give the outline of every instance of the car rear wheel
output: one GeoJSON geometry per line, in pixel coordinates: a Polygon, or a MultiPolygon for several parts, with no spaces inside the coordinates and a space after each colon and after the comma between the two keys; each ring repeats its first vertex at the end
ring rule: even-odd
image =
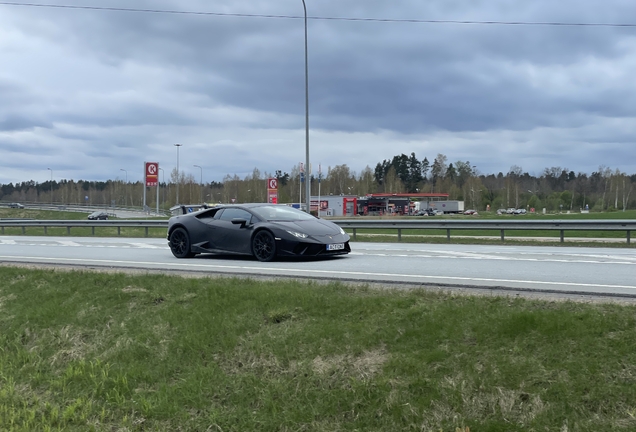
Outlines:
{"type": "Polygon", "coordinates": [[[196,255],[190,251],[190,238],[188,233],[185,229],[181,228],[177,228],[171,232],[169,242],[170,248],[174,256],[178,258],[190,258],[196,255]]]}
{"type": "Polygon", "coordinates": [[[276,254],[276,246],[274,237],[271,232],[265,230],[261,230],[255,234],[252,240],[252,250],[254,255],[259,261],[263,262],[267,262],[271,261],[275,258],[276,254]]]}

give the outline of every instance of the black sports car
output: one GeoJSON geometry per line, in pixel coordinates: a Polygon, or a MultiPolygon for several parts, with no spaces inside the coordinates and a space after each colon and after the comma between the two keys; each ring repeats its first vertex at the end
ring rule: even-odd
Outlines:
{"type": "Polygon", "coordinates": [[[88,215],[87,219],[90,220],[107,220],[108,218],[108,213],[101,211],[96,211],[88,215]]]}
{"type": "Polygon", "coordinates": [[[304,212],[285,205],[263,204],[243,204],[241,205],[221,205],[189,213],[171,217],[169,221],[167,238],[173,255],[178,258],[188,258],[200,253],[210,253],[252,255],[260,261],[272,261],[278,256],[314,257],[346,254],[350,252],[349,237],[339,226],[329,221],[317,218],[304,212]]]}

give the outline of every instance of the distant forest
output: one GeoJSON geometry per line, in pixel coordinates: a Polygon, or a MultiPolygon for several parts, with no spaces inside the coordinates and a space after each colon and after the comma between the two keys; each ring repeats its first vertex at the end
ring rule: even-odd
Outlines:
{"type": "MultiPolygon", "coordinates": [[[[617,211],[636,208],[636,174],[629,174],[603,166],[591,174],[571,171],[566,168],[556,167],[545,168],[539,177],[531,175],[515,164],[507,173],[484,174],[468,161],[448,162],[447,155],[439,154],[432,162],[425,158],[421,160],[412,153],[398,155],[380,162],[373,168],[368,166],[359,173],[351,170],[346,164],[330,167],[318,178],[318,172],[311,173],[311,195],[352,195],[363,196],[370,193],[411,193],[424,192],[449,193],[449,199],[465,201],[465,207],[479,210],[505,208],[545,208],[549,211],[589,209],[593,211],[617,211]]],[[[180,203],[253,202],[265,202],[267,194],[266,181],[268,177],[277,177],[279,187],[278,194],[280,203],[301,202],[300,165],[286,172],[265,173],[256,168],[245,178],[227,174],[222,181],[200,184],[193,174],[172,170],[169,181],[160,183],[159,194],[159,207],[166,210],[177,202],[177,188],[180,203]]],[[[39,183],[33,181],[0,185],[0,200],[6,202],[70,204],[86,204],[101,206],[141,207],[143,203],[143,188],[141,182],[129,183],[120,180],[98,181],[53,180],[39,183]]],[[[156,187],[147,188],[147,206],[156,208],[156,187]]]]}

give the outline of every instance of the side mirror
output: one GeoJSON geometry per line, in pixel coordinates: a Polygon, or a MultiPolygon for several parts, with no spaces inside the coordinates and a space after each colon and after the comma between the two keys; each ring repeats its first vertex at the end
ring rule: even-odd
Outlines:
{"type": "Polygon", "coordinates": [[[240,218],[235,218],[231,220],[232,224],[239,225],[241,225],[241,228],[244,228],[246,225],[247,224],[247,220],[240,218]]]}

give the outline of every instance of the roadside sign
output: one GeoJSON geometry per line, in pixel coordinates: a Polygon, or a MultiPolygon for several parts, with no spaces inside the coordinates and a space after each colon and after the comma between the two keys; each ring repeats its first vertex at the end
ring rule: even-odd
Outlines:
{"type": "Polygon", "coordinates": [[[158,178],[159,164],[156,162],[145,162],[145,182],[146,186],[158,186],[158,178]]]}
{"type": "Polygon", "coordinates": [[[277,192],[278,183],[278,179],[276,178],[268,178],[267,189],[268,203],[273,204],[277,204],[278,190],[277,192]]]}

